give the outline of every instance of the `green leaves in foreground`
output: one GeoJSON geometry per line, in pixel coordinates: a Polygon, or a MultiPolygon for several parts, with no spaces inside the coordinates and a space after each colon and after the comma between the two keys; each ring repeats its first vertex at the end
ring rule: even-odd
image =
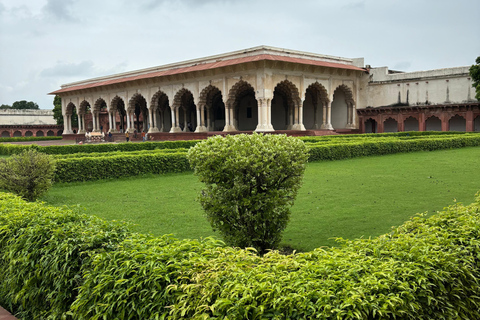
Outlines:
{"type": "Polygon", "coordinates": [[[307,148],[301,140],[283,135],[265,135],[255,133],[251,135],[243,134],[225,137],[217,136],[199,143],[189,150],[187,157],[195,173],[205,185],[199,198],[201,204],[213,229],[219,231],[227,244],[243,248],[248,247],[254,247],[261,253],[265,253],[269,249],[274,249],[280,243],[282,231],[286,228],[289,218],[290,210],[300,186],[308,157],[307,148]]]}
{"type": "Polygon", "coordinates": [[[389,233],[374,239],[344,240],[342,248],[320,248],[313,251],[285,256],[273,250],[260,257],[251,250],[226,247],[214,239],[196,240],[178,240],[168,236],[156,238],[130,233],[121,225],[115,225],[62,208],[49,207],[39,203],[28,203],[13,195],[0,193],[0,304],[23,319],[304,319],[369,319],[373,320],[394,319],[428,320],[433,319],[480,319],[480,192],[476,197],[476,202],[467,206],[456,204],[431,217],[417,216],[389,233]]]}

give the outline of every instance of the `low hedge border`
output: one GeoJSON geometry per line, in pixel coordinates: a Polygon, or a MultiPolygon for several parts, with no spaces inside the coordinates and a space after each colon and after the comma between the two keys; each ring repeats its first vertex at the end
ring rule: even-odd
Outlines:
{"type": "Polygon", "coordinates": [[[109,155],[96,157],[69,158],[56,160],[55,182],[67,182],[84,181],[115,178],[132,176],[144,174],[157,174],[177,172],[182,172],[191,170],[185,152],[165,153],[157,152],[159,153],[151,153],[132,155],[109,155]]]}
{"type": "Polygon", "coordinates": [[[166,149],[189,148],[195,145],[200,140],[191,140],[187,141],[164,141],[154,142],[132,143],[116,143],[94,144],[51,146],[39,146],[34,144],[28,145],[0,144],[0,155],[9,155],[19,153],[26,149],[33,148],[40,152],[53,155],[60,154],[87,153],[98,153],[103,152],[105,153],[119,151],[136,151],[143,150],[166,149]]]}
{"type": "Polygon", "coordinates": [[[285,256],[273,251],[260,258],[253,251],[224,247],[215,239],[195,240],[177,240],[168,235],[157,238],[129,233],[122,225],[112,225],[96,218],[79,215],[68,209],[49,207],[39,203],[28,203],[10,194],[0,194],[0,302],[25,319],[185,319],[470,319],[480,319],[480,193],[477,193],[475,202],[467,206],[455,204],[432,216],[418,215],[387,234],[373,239],[343,240],[341,248],[320,248],[313,251],[285,256]]]}
{"type": "Polygon", "coordinates": [[[41,141],[58,140],[62,140],[63,137],[61,136],[51,136],[39,137],[35,137],[31,136],[33,137],[0,137],[0,143],[10,142],[14,142],[33,141],[41,141]]]}
{"type": "Polygon", "coordinates": [[[308,144],[310,154],[309,161],[332,160],[338,160],[366,156],[391,154],[404,152],[427,151],[474,146],[480,146],[480,135],[462,135],[446,137],[439,137],[422,139],[400,140],[388,141],[390,140],[382,140],[355,142],[339,144],[308,144]]]}

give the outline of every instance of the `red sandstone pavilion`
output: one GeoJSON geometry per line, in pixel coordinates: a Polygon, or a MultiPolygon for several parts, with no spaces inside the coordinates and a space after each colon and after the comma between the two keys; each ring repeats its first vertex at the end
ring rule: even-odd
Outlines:
{"type": "Polygon", "coordinates": [[[475,93],[468,73],[469,67],[452,68],[408,73],[364,66],[364,58],[351,59],[269,47],[261,46],[249,49],[182,62],[66,84],[52,93],[62,97],[62,111],[64,119],[64,135],[83,134],[88,131],[117,133],[122,132],[146,131],[152,136],[166,140],[191,131],[190,137],[200,138],[209,134],[244,131],[270,132],[279,131],[297,135],[329,134],[335,132],[390,132],[416,130],[433,130],[480,131],[480,115],[479,102],[474,99],[475,93]],[[78,128],[72,128],[71,119],[74,109],[78,115],[78,128]]]}

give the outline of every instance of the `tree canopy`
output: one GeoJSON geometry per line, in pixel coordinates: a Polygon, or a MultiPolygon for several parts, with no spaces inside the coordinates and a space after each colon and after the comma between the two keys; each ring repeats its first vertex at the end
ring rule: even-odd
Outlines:
{"type": "Polygon", "coordinates": [[[473,82],[472,86],[475,88],[476,92],[476,99],[479,100],[480,100],[480,56],[476,58],[476,64],[471,66],[469,72],[470,70],[470,75],[472,78],[473,82]]]}
{"type": "Polygon", "coordinates": [[[32,101],[27,102],[26,100],[23,100],[19,101],[15,101],[12,105],[12,106],[4,104],[3,103],[0,107],[0,109],[14,109],[18,110],[29,109],[34,109],[38,110],[39,108],[38,104],[32,101]]]}

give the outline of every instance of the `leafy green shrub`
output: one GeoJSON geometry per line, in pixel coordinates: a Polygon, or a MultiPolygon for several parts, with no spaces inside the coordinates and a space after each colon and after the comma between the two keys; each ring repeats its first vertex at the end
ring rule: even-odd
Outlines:
{"type": "Polygon", "coordinates": [[[40,203],[28,203],[16,196],[0,193],[0,304],[24,319],[312,319],[480,319],[480,287],[480,192],[472,205],[456,204],[430,217],[419,215],[387,234],[373,239],[343,240],[342,247],[320,248],[313,251],[285,256],[274,250],[258,257],[252,250],[225,247],[213,239],[198,240],[177,240],[169,236],[157,238],[129,233],[124,226],[107,223],[97,218],[84,216],[64,208],[49,207],[40,203]]]}
{"type": "Polygon", "coordinates": [[[104,156],[98,156],[75,158],[56,159],[55,181],[60,182],[65,182],[84,181],[115,178],[133,176],[143,174],[159,174],[173,172],[183,172],[191,169],[186,158],[185,152],[168,152],[143,153],[130,155],[117,154],[111,155],[105,152],[104,156]]]}
{"type": "Polygon", "coordinates": [[[49,136],[39,137],[35,137],[31,136],[33,137],[0,137],[0,143],[5,142],[11,142],[30,141],[41,141],[58,140],[62,140],[63,137],[61,136],[49,136]]]}
{"type": "Polygon", "coordinates": [[[130,234],[125,225],[109,223],[93,216],[86,216],[69,209],[53,207],[36,202],[28,203],[10,194],[0,193],[0,304],[17,314],[21,319],[61,319],[65,317],[78,292],[78,288],[83,281],[83,270],[90,269],[91,256],[95,253],[101,253],[116,249],[117,244],[130,234]]]}
{"type": "Polygon", "coordinates": [[[91,144],[62,145],[44,146],[39,146],[34,144],[30,145],[0,144],[0,154],[7,155],[18,153],[26,149],[34,149],[47,154],[62,154],[85,153],[112,152],[119,151],[134,151],[145,150],[166,149],[189,148],[198,143],[198,140],[190,140],[188,141],[163,141],[139,143],[113,143],[91,144]]]}
{"type": "Polygon", "coordinates": [[[34,201],[41,195],[48,191],[52,184],[52,180],[55,170],[55,163],[49,156],[34,150],[26,150],[21,153],[5,159],[0,159],[0,189],[15,193],[29,201],[34,201]]]}
{"type": "Polygon", "coordinates": [[[187,155],[189,161],[200,181],[206,184],[199,198],[202,206],[213,229],[218,229],[227,243],[234,246],[243,247],[254,247],[262,253],[277,246],[281,239],[281,235],[289,220],[290,208],[300,187],[307,160],[307,150],[303,142],[295,138],[284,135],[265,135],[255,133],[251,135],[244,134],[225,137],[217,136],[199,143],[194,147],[190,149],[187,155]]]}

